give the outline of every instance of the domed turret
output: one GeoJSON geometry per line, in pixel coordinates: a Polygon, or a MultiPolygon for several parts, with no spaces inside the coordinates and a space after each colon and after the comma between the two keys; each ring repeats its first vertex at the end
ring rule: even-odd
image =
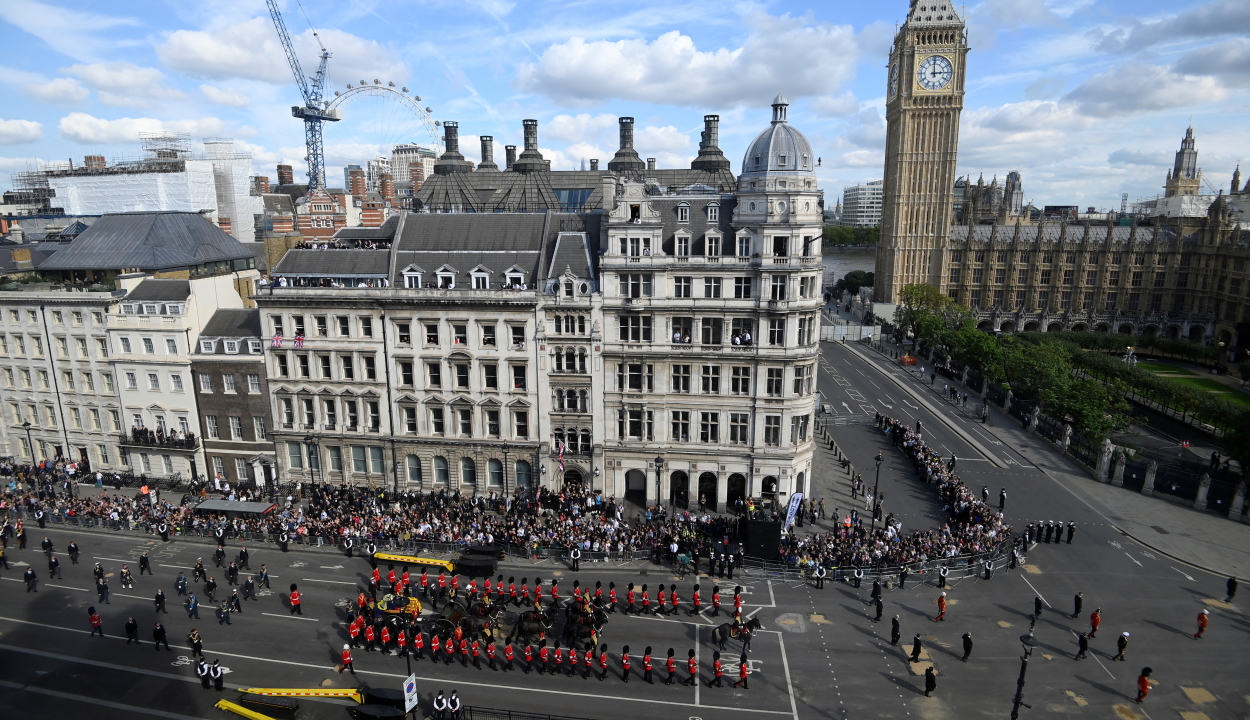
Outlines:
{"type": "Polygon", "coordinates": [[[749,146],[743,159],[741,177],[746,178],[755,178],[772,174],[794,175],[799,174],[814,175],[815,160],[809,142],[801,132],[788,124],[787,117],[788,101],[780,92],[772,102],[773,116],[770,126],[758,135],[749,146]]]}

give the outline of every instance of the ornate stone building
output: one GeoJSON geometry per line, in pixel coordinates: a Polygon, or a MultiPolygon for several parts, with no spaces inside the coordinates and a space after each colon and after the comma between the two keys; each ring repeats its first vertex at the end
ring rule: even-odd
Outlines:
{"type": "Polygon", "coordinates": [[[899,290],[910,283],[928,283],[943,289],[944,249],[951,229],[960,114],[963,106],[967,41],[964,23],[948,0],[912,0],[907,20],[897,32],[890,52],[887,95],[887,130],[881,232],[876,265],[875,301],[895,304],[899,290]]]}

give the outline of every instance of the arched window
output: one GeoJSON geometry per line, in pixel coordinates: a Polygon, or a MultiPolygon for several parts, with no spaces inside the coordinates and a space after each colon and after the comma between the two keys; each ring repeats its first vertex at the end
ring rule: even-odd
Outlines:
{"type": "Polygon", "coordinates": [[[553,352],[554,370],[557,372],[563,372],[564,369],[563,364],[563,353],[562,348],[556,347],[553,352]]]}
{"type": "Polygon", "coordinates": [[[561,323],[562,316],[558,315],[554,315],[554,330],[556,334],[560,334],[562,331],[562,321],[561,323]]]}
{"type": "Polygon", "coordinates": [[[421,461],[418,455],[407,455],[407,461],[408,479],[409,483],[420,485],[422,479],[421,466],[421,461]]]}
{"type": "Polygon", "coordinates": [[[585,316],[577,316],[577,332],[581,335],[585,335],[586,331],[585,316]]]}
{"type": "Polygon", "coordinates": [[[503,465],[501,461],[497,459],[490,459],[488,462],[488,484],[492,487],[503,487],[503,465]]]}
{"type": "Polygon", "coordinates": [[[565,363],[566,371],[573,372],[575,367],[575,352],[574,348],[570,347],[565,349],[565,363]]]}
{"type": "Polygon", "coordinates": [[[584,348],[579,349],[578,355],[578,359],[577,372],[582,373],[586,373],[586,352],[584,348]]]}
{"type": "Polygon", "coordinates": [[[558,451],[558,449],[561,444],[565,442],[565,436],[563,428],[556,428],[554,431],[554,443],[558,451]]]}
{"type": "Polygon", "coordinates": [[[555,407],[559,410],[563,410],[565,405],[565,393],[563,389],[555,389],[555,407]]]}
{"type": "Polygon", "coordinates": [[[476,466],[474,460],[466,457],[461,459],[461,485],[476,485],[476,466]]]}
{"type": "Polygon", "coordinates": [[[524,460],[518,460],[515,464],[515,472],[516,484],[518,488],[529,488],[531,484],[531,466],[529,462],[524,460]]]}
{"type": "Polygon", "coordinates": [[[449,485],[449,465],[447,459],[441,456],[436,456],[433,461],[435,474],[434,479],[435,485],[440,485],[445,486],[449,485]]]}
{"type": "Polygon", "coordinates": [[[590,453],[592,448],[591,438],[591,434],[590,430],[581,430],[581,445],[583,453],[590,453]]]}

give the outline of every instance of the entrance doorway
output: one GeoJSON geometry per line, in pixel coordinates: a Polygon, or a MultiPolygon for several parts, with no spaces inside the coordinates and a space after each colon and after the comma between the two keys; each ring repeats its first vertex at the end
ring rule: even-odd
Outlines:
{"type": "Polygon", "coordinates": [[[642,508],[646,508],[646,472],[635,469],[629,470],[626,474],[625,500],[633,503],[642,508]]]}
{"type": "Polygon", "coordinates": [[[713,512],[717,512],[717,495],[718,483],[716,475],[710,472],[705,472],[700,475],[698,486],[700,510],[705,510],[713,512]]]}
{"type": "Polygon", "coordinates": [[[573,469],[565,470],[564,477],[564,483],[565,487],[571,490],[576,490],[580,491],[583,481],[583,475],[579,470],[573,469]]]}
{"type": "Polygon", "coordinates": [[[745,476],[736,473],[730,475],[727,482],[727,505],[728,509],[733,509],[737,507],[737,501],[741,500],[744,504],[747,496],[747,485],[745,476]]]}
{"type": "Polygon", "coordinates": [[[689,478],[686,472],[682,471],[674,471],[670,477],[670,498],[672,502],[677,508],[684,509],[689,509],[689,478]]]}

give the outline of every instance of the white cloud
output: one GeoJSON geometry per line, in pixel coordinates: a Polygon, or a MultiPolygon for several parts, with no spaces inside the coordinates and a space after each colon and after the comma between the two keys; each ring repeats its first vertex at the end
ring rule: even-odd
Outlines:
{"type": "Polygon", "coordinates": [[[1107,118],[1143,112],[1156,112],[1177,107],[1196,106],[1223,99],[1227,94],[1212,78],[1179,74],[1168,68],[1135,61],[1130,61],[1103,73],[1088,77],[1064,98],[1078,104],[1082,113],[1093,116],[1107,118]]]}
{"type": "Polygon", "coordinates": [[[1250,86],[1250,43],[1243,39],[1234,39],[1191,51],[1178,60],[1174,69],[1182,73],[1198,75],[1213,75],[1230,84],[1240,87],[1250,86]]]}
{"type": "MultiPolygon", "coordinates": [[[[157,54],[166,66],[195,77],[214,79],[227,78],[243,78],[284,85],[293,83],[293,77],[271,22],[266,18],[255,18],[244,22],[207,31],[179,30],[171,33],[165,42],[156,47],[157,54]]],[[[332,85],[356,84],[361,79],[401,82],[407,77],[408,70],[393,53],[378,43],[338,30],[320,30],[320,38],[333,55],[327,67],[332,85]]],[[[319,46],[310,29],[292,38],[305,75],[312,76],[318,65],[319,46]]]]}
{"type": "Polygon", "coordinates": [[[33,99],[47,103],[56,104],[77,105],[86,101],[90,93],[76,78],[56,78],[45,82],[34,82],[23,85],[22,90],[24,94],[33,99]]]}
{"type": "Polygon", "coordinates": [[[672,125],[662,127],[647,126],[635,131],[635,147],[641,151],[650,155],[654,155],[658,153],[671,153],[691,147],[691,139],[672,125]]]}
{"type": "Polygon", "coordinates": [[[618,125],[618,117],[611,114],[604,114],[592,115],[583,113],[576,115],[560,114],[540,126],[540,132],[547,137],[568,142],[573,142],[606,138],[608,129],[615,129],[618,125]]]}
{"type": "Polygon", "coordinates": [[[42,138],[42,125],[38,122],[26,120],[10,120],[0,119],[0,144],[18,144],[34,142],[42,138]]]}
{"type": "Polygon", "coordinates": [[[219,88],[212,85],[203,84],[199,86],[201,92],[210,102],[235,107],[247,107],[250,103],[250,99],[241,92],[233,88],[219,88]]]}
{"type": "Polygon", "coordinates": [[[154,100],[175,100],[184,97],[181,92],[165,85],[166,76],[155,68],[137,66],[128,62],[114,61],[94,64],[78,64],[62,69],[67,73],[78,77],[88,86],[96,90],[102,103],[115,106],[147,107],[154,100]]]}
{"type": "Polygon", "coordinates": [[[744,19],[752,31],[741,47],[733,49],[699,50],[692,38],[672,30],[650,42],[640,39],[587,41],[579,36],[546,48],[536,62],[522,64],[514,81],[519,90],[542,94],[564,105],[582,105],[612,98],[652,102],[661,97],[673,104],[712,107],[765,104],[781,89],[793,98],[832,93],[854,75],[858,51],[851,27],[753,11],[744,19]]]}
{"type": "Polygon", "coordinates": [[[117,41],[113,28],[125,26],[137,26],[141,24],[137,19],[116,17],[78,11],[30,0],[22,0],[11,2],[0,2],[0,19],[42,40],[55,50],[80,61],[94,59],[97,54],[116,49],[117,41]]]}
{"type": "Polygon", "coordinates": [[[850,90],[840,95],[818,97],[811,101],[811,107],[816,113],[818,117],[845,117],[855,113],[859,108],[859,102],[850,90]]]}
{"type": "MultiPolygon", "coordinates": [[[[230,134],[227,123],[215,117],[209,117],[186,120],[164,121],[152,118],[121,118],[113,120],[98,118],[86,113],[77,112],[64,116],[59,123],[59,128],[62,138],[84,144],[138,143],[140,132],[173,132],[186,133],[197,136],[226,136],[230,134]]],[[[249,128],[239,128],[234,134],[248,134],[249,128]]]]}
{"type": "Polygon", "coordinates": [[[1250,33],[1250,4],[1242,0],[1214,0],[1207,4],[1151,22],[1143,23],[1134,18],[1128,19],[1127,26],[1109,30],[1095,30],[1093,36],[1097,40],[1096,49],[1112,52],[1134,53],[1156,44],[1190,38],[1206,38],[1250,33]]]}
{"type": "Polygon", "coordinates": [[[1137,165],[1155,167],[1162,167],[1167,165],[1170,160],[1167,152],[1159,148],[1141,148],[1135,149],[1121,148],[1112,152],[1108,157],[1108,163],[1115,165],[1137,165]]]}
{"type": "Polygon", "coordinates": [[[1080,130],[1093,126],[1094,121],[1078,114],[1072,104],[1049,101],[1029,100],[1000,106],[971,109],[964,114],[964,121],[968,126],[979,127],[1016,136],[1023,133],[1043,132],[1066,132],[1080,130]]]}

